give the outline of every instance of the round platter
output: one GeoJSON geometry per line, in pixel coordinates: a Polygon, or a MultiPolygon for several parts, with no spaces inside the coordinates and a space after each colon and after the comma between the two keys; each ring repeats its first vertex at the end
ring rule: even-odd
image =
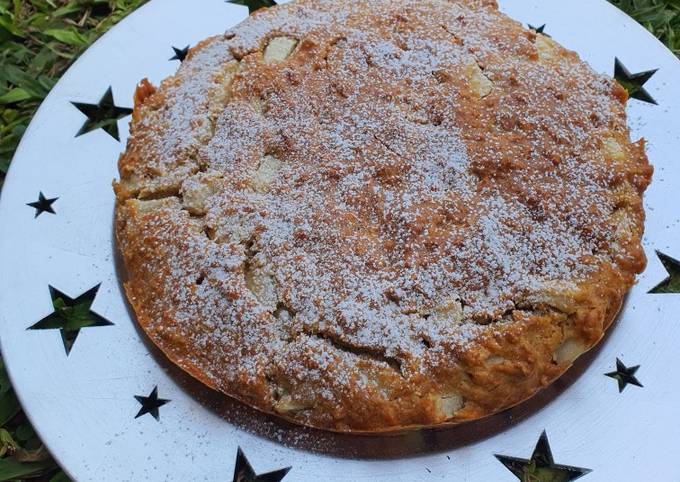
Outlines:
{"type": "MultiPolygon", "coordinates": [[[[680,97],[677,91],[680,61],[637,23],[603,0],[500,0],[501,9],[517,20],[533,26],[579,54],[599,72],[615,75],[635,92],[627,110],[634,138],[647,138],[649,159],[656,168],[653,184],[646,194],[647,223],[644,243],[650,264],[629,296],[620,317],[598,349],[582,359],[563,378],[529,402],[485,420],[451,429],[422,431],[388,437],[366,437],[332,434],[293,426],[261,414],[200,386],[171,365],[150,345],[134,323],[121,289],[112,232],[114,201],[111,181],[117,174],[116,161],[125,144],[132,96],[137,82],[146,76],[155,84],[175,71],[188,46],[237,24],[248,15],[248,7],[218,0],[189,3],[184,0],[154,0],[123,21],[82,56],[49,95],[28,129],[7,176],[0,204],[0,331],[3,356],[22,405],[51,452],[74,480],[343,481],[511,481],[533,469],[538,481],[567,481],[582,477],[589,481],[680,480],[676,441],[680,438],[680,386],[676,348],[680,343],[680,271],[679,214],[674,202],[680,175],[675,157],[680,148],[680,97]],[[76,331],[62,331],[52,315],[58,308],[57,298],[87,315],[95,323],[76,331]]],[[[272,2],[245,0],[252,6],[272,2]]]]}

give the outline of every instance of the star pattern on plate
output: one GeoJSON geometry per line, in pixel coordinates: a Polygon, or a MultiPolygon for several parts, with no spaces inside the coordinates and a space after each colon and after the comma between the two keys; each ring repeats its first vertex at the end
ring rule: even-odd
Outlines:
{"type": "Polygon", "coordinates": [[[81,113],[87,116],[87,119],[76,135],[77,137],[97,129],[101,128],[117,141],[119,141],[118,121],[123,118],[128,116],[134,111],[130,108],[118,107],[114,102],[112,89],[110,86],[106,92],[97,104],[91,104],[76,102],[71,102],[81,113]]]}
{"type": "Polygon", "coordinates": [[[620,394],[625,389],[628,384],[634,385],[640,387],[644,386],[636,379],[635,374],[641,365],[626,367],[622,361],[618,357],[616,360],[616,371],[607,373],[604,375],[617,380],[620,394]]]}
{"type": "Polygon", "coordinates": [[[174,56],[169,59],[170,61],[174,60],[178,60],[182,63],[186,58],[188,54],[190,47],[188,44],[187,46],[182,49],[179,49],[173,46],[172,48],[174,52],[174,56]]]}
{"type": "Polygon", "coordinates": [[[34,218],[38,217],[44,213],[56,214],[52,206],[53,203],[59,199],[58,197],[47,199],[41,190],[37,201],[26,204],[35,209],[35,213],[34,218]]]}
{"type": "Polygon", "coordinates": [[[50,285],[49,290],[54,311],[27,329],[32,330],[59,329],[67,356],[68,356],[82,328],[109,326],[114,324],[90,309],[100,287],[100,283],[74,299],[50,285]]]}
{"type": "Polygon", "coordinates": [[[668,273],[668,277],[648,292],[652,294],[676,294],[680,293],[680,261],[677,260],[657,250],[656,253],[661,262],[668,273]]]}
{"type": "Polygon", "coordinates": [[[168,399],[163,399],[158,397],[158,388],[156,385],[148,396],[135,395],[134,398],[142,405],[135,417],[138,418],[146,414],[150,414],[159,422],[159,408],[172,401],[168,399]]]}
{"type": "Polygon", "coordinates": [[[276,1],[272,0],[227,0],[227,3],[230,3],[238,5],[242,5],[247,6],[251,14],[256,11],[262,8],[268,8],[277,5],[276,1]]]}
{"type": "Polygon", "coordinates": [[[657,103],[654,99],[644,87],[644,86],[658,70],[658,69],[651,70],[633,74],[628,70],[618,58],[615,58],[615,70],[614,77],[625,89],[628,93],[629,97],[637,99],[641,101],[657,105],[657,103]]]}
{"type": "Polygon", "coordinates": [[[591,472],[591,469],[555,464],[546,431],[543,431],[537,443],[530,459],[524,459],[501,455],[494,456],[522,482],[568,482],[578,479],[591,472]]]}
{"type": "Polygon", "coordinates": [[[256,475],[251,465],[240,447],[238,447],[237,454],[236,463],[232,482],[281,482],[290,470],[291,467],[281,469],[259,475],[256,475]]]}
{"type": "Polygon", "coordinates": [[[535,33],[545,35],[543,36],[550,37],[545,31],[546,24],[544,24],[539,27],[534,26],[530,24],[528,24],[529,29],[534,31],[535,33]]]}

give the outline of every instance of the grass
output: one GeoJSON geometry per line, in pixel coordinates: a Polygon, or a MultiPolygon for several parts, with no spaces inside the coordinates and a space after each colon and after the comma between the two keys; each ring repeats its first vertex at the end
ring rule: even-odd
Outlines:
{"type": "MultiPolygon", "coordinates": [[[[0,0],[0,188],[17,145],[36,109],[64,71],[88,46],[122,18],[145,2],[145,0],[0,0]]],[[[0,481],[32,479],[40,481],[61,482],[68,481],[41,444],[20,408],[0,360],[0,454],[0,481]]],[[[680,55],[680,0],[609,0],[631,15],[664,42],[676,55],[680,55]]]]}
{"type": "Polygon", "coordinates": [[[610,0],[611,3],[628,13],[656,36],[672,50],[675,54],[680,56],[680,0],[610,0]]]}

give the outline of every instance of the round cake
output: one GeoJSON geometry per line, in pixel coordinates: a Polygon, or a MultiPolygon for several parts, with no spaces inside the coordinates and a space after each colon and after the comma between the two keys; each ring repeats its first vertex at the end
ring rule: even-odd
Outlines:
{"type": "Polygon", "coordinates": [[[624,297],[647,262],[641,246],[644,218],[642,195],[653,174],[641,141],[631,142],[626,120],[627,91],[610,78],[597,74],[574,53],[502,14],[493,0],[301,0],[257,12],[233,29],[194,46],[176,74],[155,87],[145,80],[138,86],[128,148],[120,159],[115,231],[126,270],[126,294],[141,327],[170,360],[207,385],[256,408],[308,426],[337,431],[373,433],[461,423],[484,417],[523,401],[567,371],[576,358],[598,342],[619,311],[624,297]]]}

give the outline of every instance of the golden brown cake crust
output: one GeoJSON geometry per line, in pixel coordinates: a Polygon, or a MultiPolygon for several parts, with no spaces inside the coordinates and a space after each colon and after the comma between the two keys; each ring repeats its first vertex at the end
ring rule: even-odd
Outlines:
{"type": "Polygon", "coordinates": [[[140,84],[126,153],[120,158],[115,231],[127,271],[126,293],[141,326],[168,358],[204,383],[257,408],[305,425],[340,431],[378,432],[463,422],[483,417],[518,403],[550,383],[602,337],[646,261],[640,245],[644,221],[641,197],[652,176],[642,141],[631,143],[625,115],[626,91],[614,81],[594,73],[577,55],[500,14],[494,1],[451,0],[303,0],[256,13],[223,36],[212,38],[195,47],[176,75],[155,88],[147,82],[140,84]]]}

